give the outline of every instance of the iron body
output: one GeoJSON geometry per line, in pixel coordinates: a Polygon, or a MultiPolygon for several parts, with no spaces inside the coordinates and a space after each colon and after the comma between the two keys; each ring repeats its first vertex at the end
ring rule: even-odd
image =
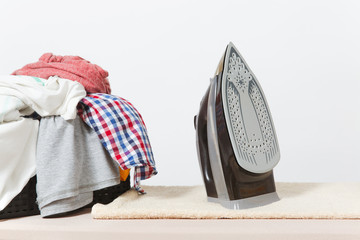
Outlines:
{"type": "Polygon", "coordinates": [[[233,209],[240,209],[261,206],[279,200],[276,191],[272,169],[276,166],[280,158],[279,146],[272,118],[263,92],[256,78],[234,45],[230,42],[220,62],[215,75],[211,80],[209,88],[201,102],[199,114],[195,117],[198,157],[209,201],[219,202],[225,207],[233,209]]]}

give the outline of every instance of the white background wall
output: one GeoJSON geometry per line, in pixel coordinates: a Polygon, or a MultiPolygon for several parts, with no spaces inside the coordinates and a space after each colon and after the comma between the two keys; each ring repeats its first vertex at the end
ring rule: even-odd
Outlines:
{"type": "Polygon", "coordinates": [[[200,101],[205,91],[228,42],[232,41],[242,54],[260,82],[268,100],[279,139],[282,157],[275,171],[276,181],[294,181],[299,182],[360,181],[360,1],[304,1],[224,1],[145,1],[91,1],[87,0],[37,1],[0,0],[0,74],[8,74],[28,63],[35,62],[45,51],[60,55],[78,55],[99,65],[109,71],[113,94],[126,98],[135,105],[142,115],[147,125],[159,174],[142,184],[167,185],[185,185],[202,184],[196,150],[193,117],[197,113],[200,101]]]}

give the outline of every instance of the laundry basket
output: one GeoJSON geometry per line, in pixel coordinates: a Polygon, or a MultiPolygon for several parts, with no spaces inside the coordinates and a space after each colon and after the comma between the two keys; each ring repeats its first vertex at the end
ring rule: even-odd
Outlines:
{"type": "MultiPolygon", "coordinates": [[[[36,175],[29,180],[29,181],[23,189],[0,213],[0,219],[6,219],[35,215],[41,214],[40,213],[36,200],[37,196],[36,191],[36,175]]],[[[107,204],[111,202],[120,195],[130,189],[130,174],[125,181],[121,181],[120,184],[98,190],[93,192],[93,202],[85,207],[92,207],[96,203],[107,204]]]]}

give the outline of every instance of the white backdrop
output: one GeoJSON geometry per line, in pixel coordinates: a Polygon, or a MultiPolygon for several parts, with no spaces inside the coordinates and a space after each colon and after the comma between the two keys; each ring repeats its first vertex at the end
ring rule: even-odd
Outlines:
{"type": "Polygon", "coordinates": [[[276,181],[312,182],[349,181],[360,181],[360,93],[360,1],[303,1],[224,1],[145,1],[91,1],[87,0],[29,1],[1,0],[0,5],[0,74],[8,74],[28,63],[35,62],[45,51],[60,55],[78,55],[108,70],[113,93],[125,98],[134,104],[146,122],[159,174],[142,184],[167,185],[185,185],[202,184],[196,150],[193,117],[197,113],[200,101],[205,91],[228,42],[232,41],[239,50],[257,77],[266,95],[273,117],[280,145],[281,159],[275,170],[276,181]]]}

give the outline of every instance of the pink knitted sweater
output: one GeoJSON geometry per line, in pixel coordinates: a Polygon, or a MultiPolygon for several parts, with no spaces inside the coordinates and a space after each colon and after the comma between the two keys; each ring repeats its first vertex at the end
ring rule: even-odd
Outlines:
{"type": "Polygon", "coordinates": [[[42,78],[47,79],[51,76],[58,76],[58,77],[71,80],[76,81],[82,84],[88,93],[105,93],[110,94],[111,90],[109,82],[107,78],[108,76],[108,72],[95,64],[93,64],[86,60],[80,57],[76,56],[57,56],[50,53],[44,53],[40,58],[38,62],[32,63],[26,65],[22,68],[12,73],[14,75],[25,75],[38,77],[42,78]]]}

